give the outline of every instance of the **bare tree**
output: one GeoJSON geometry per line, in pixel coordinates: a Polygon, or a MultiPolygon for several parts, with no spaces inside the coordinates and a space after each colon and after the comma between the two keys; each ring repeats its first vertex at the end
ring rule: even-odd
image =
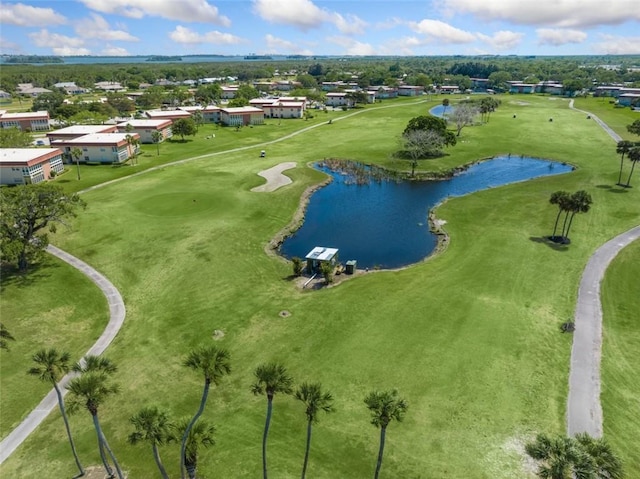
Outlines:
{"type": "Polygon", "coordinates": [[[460,136],[461,130],[466,126],[473,124],[474,119],[479,112],[479,109],[475,106],[469,103],[461,102],[449,113],[448,119],[456,124],[457,132],[456,136],[460,136]]]}
{"type": "Polygon", "coordinates": [[[402,135],[402,139],[404,151],[409,155],[412,167],[411,177],[414,176],[418,159],[423,158],[430,157],[439,155],[445,145],[445,140],[441,134],[434,130],[409,130],[402,135]]]}

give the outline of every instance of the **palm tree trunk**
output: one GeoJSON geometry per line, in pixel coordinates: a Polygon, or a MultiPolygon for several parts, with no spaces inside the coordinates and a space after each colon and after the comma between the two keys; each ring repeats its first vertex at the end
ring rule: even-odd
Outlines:
{"type": "Polygon", "coordinates": [[[161,461],[156,443],[154,441],[152,448],[153,448],[153,452],[154,458],[159,469],[162,477],[164,478],[162,479],[169,479],[169,477],[161,461]]]}
{"type": "Polygon", "coordinates": [[[197,412],[187,427],[185,431],[182,439],[180,457],[180,470],[181,478],[185,479],[185,457],[186,445],[189,434],[194,425],[203,412],[206,404],[207,399],[210,386],[210,381],[207,379],[205,379],[205,383],[201,400],[200,406],[197,412]]]}
{"type": "Polygon", "coordinates": [[[627,181],[626,186],[629,187],[630,185],[630,180],[632,176],[636,162],[637,161],[633,161],[631,171],[627,181]]]}
{"type": "Polygon", "coordinates": [[[562,211],[562,209],[559,209],[555,222],[554,227],[553,233],[551,238],[554,239],[556,236],[557,227],[562,211]]]}
{"type": "Polygon", "coordinates": [[[85,472],[80,462],[71,433],[69,424],[65,409],[64,402],[62,397],[61,392],[58,386],[54,380],[53,384],[57,395],[59,407],[62,415],[69,441],[76,464],[79,470],[79,476],[84,476],[85,472]]]}
{"type": "Polygon", "coordinates": [[[575,213],[572,213],[571,216],[569,223],[566,230],[566,233],[564,233],[565,238],[568,240],[569,236],[569,232],[573,219],[575,215],[575,213]]]}
{"type": "Polygon", "coordinates": [[[563,223],[562,232],[562,237],[565,237],[565,228],[567,224],[567,221],[569,217],[569,211],[566,211],[566,215],[563,223]]]}
{"type": "Polygon", "coordinates": [[[100,456],[108,476],[110,478],[114,477],[113,471],[107,459],[104,451],[104,447],[102,437],[102,433],[97,416],[97,414],[92,414],[93,421],[97,436],[100,456]]]}
{"type": "Polygon", "coordinates": [[[381,429],[380,441],[380,445],[376,468],[375,472],[374,479],[378,479],[380,469],[381,469],[383,454],[385,442],[386,426],[382,426],[381,429]]]}
{"type": "Polygon", "coordinates": [[[621,183],[621,179],[623,167],[624,161],[624,154],[622,154],[621,157],[621,164],[619,174],[619,178],[617,184],[620,185],[621,183]]]}
{"type": "Polygon", "coordinates": [[[118,475],[118,479],[124,479],[124,477],[122,471],[116,458],[107,442],[106,438],[103,433],[102,436],[102,441],[104,445],[104,446],[112,460],[116,469],[117,475],[118,475]]]}
{"type": "Polygon", "coordinates": [[[262,449],[263,469],[263,479],[267,479],[267,460],[266,451],[267,439],[269,428],[272,412],[272,404],[273,396],[268,394],[267,395],[268,403],[267,408],[267,412],[264,432],[263,435],[262,449]]]}
{"type": "Polygon", "coordinates": [[[305,479],[307,467],[310,448],[312,429],[312,422],[308,420],[307,433],[307,437],[305,453],[301,479],[305,479]]]}

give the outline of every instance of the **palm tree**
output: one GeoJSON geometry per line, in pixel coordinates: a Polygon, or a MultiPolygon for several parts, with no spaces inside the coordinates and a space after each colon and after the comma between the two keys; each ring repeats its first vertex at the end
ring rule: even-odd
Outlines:
{"type": "Polygon", "coordinates": [[[185,428],[181,443],[180,464],[181,478],[185,479],[185,475],[184,467],[186,444],[191,429],[203,412],[205,407],[211,383],[218,385],[223,377],[231,372],[230,363],[230,359],[228,351],[224,349],[220,349],[215,346],[202,347],[191,352],[183,364],[188,367],[203,374],[204,376],[204,386],[200,406],[189,425],[185,428]]]}
{"type": "Polygon", "coordinates": [[[613,452],[607,441],[603,438],[594,438],[585,433],[575,435],[575,439],[580,446],[593,460],[595,468],[595,479],[620,479],[624,477],[622,465],[621,461],[613,452]]]}
{"type": "Polygon", "coordinates": [[[625,154],[629,153],[629,151],[633,148],[634,144],[633,142],[626,140],[622,140],[617,143],[616,152],[621,155],[621,162],[620,167],[619,178],[617,184],[621,186],[621,179],[624,161],[625,154]]]}
{"type": "Polygon", "coordinates": [[[70,353],[66,352],[61,353],[52,348],[47,350],[43,349],[35,353],[32,358],[38,366],[28,369],[28,374],[38,377],[41,381],[51,383],[55,390],[57,396],[59,408],[61,412],[69,441],[74,458],[79,471],[79,476],[83,476],[85,472],[80,462],[72,436],[66,412],[62,395],[58,383],[69,370],[70,353]]]}
{"type": "Polygon", "coordinates": [[[374,478],[377,479],[381,468],[385,442],[386,429],[392,420],[402,421],[408,407],[407,402],[398,396],[397,390],[379,392],[373,391],[366,396],[364,401],[367,407],[371,412],[371,423],[375,426],[380,428],[380,444],[376,468],[374,478]]]}
{"type": "Polygon", "coordinates": [[[153,131],[151,135],[152,140],[157,146],[157,154],[159,157],[159,145],[163,138],[163,134],[159,131],[153,131]]]}
{"type": "Polygon", "coordinates": [[[192,115],[192,117],[194,121],[196,126],[196,130],[198,130],[200,125],[203,123],[203,114],[201,110],[195,110],[192,115]]]}
{"type": "Polygon", "coordinates": [[[77,179],[80,180],[80,175],[79,160],[83,155],[83,153],[81,149],[77,147],[75,147],[71,149],[70,153],[71,157],[75,160],[77,171],[77,179]]]}
{"type": "Polygon", "coordinates": [[[305,383],[299,386],[295,393],[294,397],[305,404],[305,414],[307,418],[307,437],[304,461],[301,478],[305,479],[306,472],[310,448],[312,429],[312,424],[317,423],[318,419],[318,413],[322,411],[329,413],[334,411],[333,404],[333,398],[331,393],[326,391],[322,392],[322,387],[320,383],[305,383]]]}
{"type": "Polygon", "coordinates": [[[140,442],[145,442],[151,444],[154,458],[159,469],[163,479],[170,479],[162,463],[159,455],[158,446],[165,444],[173,439],[172,431],[173,427],[169,420],[167,413],[159,409],[155,406],[142,408],[137,414],[129,419],[135,428],[135,431],[129,435],[128,440],[130,444],[134,445],[140,442]]]}
{"type": "Polygon", "coordinates": [[[449,99],[446,99],[446,98],[442,100],[443,110],[443,112],[442,117],[445,118],[446,109],[450,104],[450,103],[449,99]]]}
{"type": "Polygon", "coordinates": [[[630,150],[628,154],[628,158],[632,163],[632,167],[629,176],[627,180],[626,187],[630,187],[630,181],[634,171],[635,166],[638,161],[640,161],[640,146],[636,146],[630,150]]]}
{"type": "Polygon", "coordinates": [[[9,350],[8,343],[8,341],[15,341],[15,339],[12,335],[4,325],[4,324],[0,323],[0,349],[9,350]]]}
{"type": "Polygon", "coordinates": [[[525,445],[525,450],[528,455],[541,463],[539,466],[537,474],[541,479],[592,479],[595,467],[593,459],[586,453],[579,446],[573,438],[560,436],[552,438],[544,434],[539,434],[534,441],[525,445]]]}
{"type": "Polygon", "coordinates": [[[98,440],[99,451],[104,466],[109,476],[114,478],[112,470],[105,455],[105,448],[114,463],[118,477],[122,479],[122,473],[115,457],[109,446],[100,426],[98,415],[99,406],[110,396],[117,393],[119,389],[117,385],[107,385],[108,377],[117,371],[117,367],[107,358],[93,355],[88,355],[72,367],[73,371],[81,375],[73,380],[65,387],[71,392],[71,398],[69,406],[69,412],[74,412],[83,406],[91,413],[98,440]]]}
{"type": "Polygon", "coordinates": [[[557,239],[556,234],[559,219],[562,213],[566,211],[569,204],[570,194],[565,191],[555,191],[551,196],[549,202],[554,205],[557,205],[559,209],[556,218],[553,231],[551,238],[552,241],[557,239]]]}
{"type": "Polygon", "coordinates": [[[267,363],[258,366],[254,373],[256,381],[251,387],[251,391],[256,395],[266,394],[267,398],[267,412],[262,444],[263,474],[263,478],[267,479],[267,466],[266,447],[269,428],[272,412],[272,402],[276,393],[291,394],[292,390],[293,379],[289,376],[285,367],[278,363],[267,363]]]}
{"type": "Polygon", "coordinates": [[[571,195],[570,202],[568,210],[570,213],[570,219],[565,232],[563,229],[563,237],[565,238],[565,242],[569,240],[569,232],[574,216],[579,213],[584,213],[588,212],[592,203],[592,199],[590,194],[583,190],[581,190],[571,195]]]}
{"type": "Polygon", "coordinates": [[[198,421],[195,425],[191,425],[189,418],[183,418],[176,426],[177,434],[182,435],[188,431],[187,440],[187,446],[184,452],[184,456],[180,462],[184,462],[190,479],[195,479],[199,452],[199,447],[209,447],[215,445],[214,435],[215,431],[215,427],[204,420],[198,421]]]}

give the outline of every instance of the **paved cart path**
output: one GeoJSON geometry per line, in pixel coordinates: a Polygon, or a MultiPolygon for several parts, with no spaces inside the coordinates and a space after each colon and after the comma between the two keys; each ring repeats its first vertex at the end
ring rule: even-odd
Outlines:
{"type": "Polygon", "coordinates": [[[600,285],[609,264],[621,250],[632,242],[640,238],[640,225],[614,238],[603,245],[592,255],[583,273],[579,288],[577,303],[574,316],[575,328],[571,355],[567,409],[567,433],[571,436],[584,431],[593,437],[601,437],[603,430],[603,418],[600,400],[600,368],[602,337],[602,309],[600,295],[600,285]]]}
{"type": "MultiPolygon", "coordinates": [[[[109,280],[93,268],[79,259],[50,244],[46,250],[51,254],[66,262],[80,271],[99,287],[107,299],[110,315],[110,319],[103,333],[88,351],[86,355],[100,355],[114,339],[123,324],[126,313],[124,302],[119,292],[109,280]]],[[[58,407],[57,398],[54,388],[47,395],[11,433],[0,442],[0,465],[4,462],[40,424],[49,414],[52,410],[58,407]]],[[[65,387],[75,374],[69,372],[58,384],[64,396],[67,392],[65,387]]]]}

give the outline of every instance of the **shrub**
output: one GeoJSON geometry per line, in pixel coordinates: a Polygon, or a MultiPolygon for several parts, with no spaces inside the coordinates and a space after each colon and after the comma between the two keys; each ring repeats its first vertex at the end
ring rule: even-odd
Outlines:
{"type": "Polygon", "coordinates": [[[293,274],[296,276],[300,276],[302,273],[304,265],[304,263],[302,259],[298,257],[294,257],[292,258],[293,268],[293,274]]]}

